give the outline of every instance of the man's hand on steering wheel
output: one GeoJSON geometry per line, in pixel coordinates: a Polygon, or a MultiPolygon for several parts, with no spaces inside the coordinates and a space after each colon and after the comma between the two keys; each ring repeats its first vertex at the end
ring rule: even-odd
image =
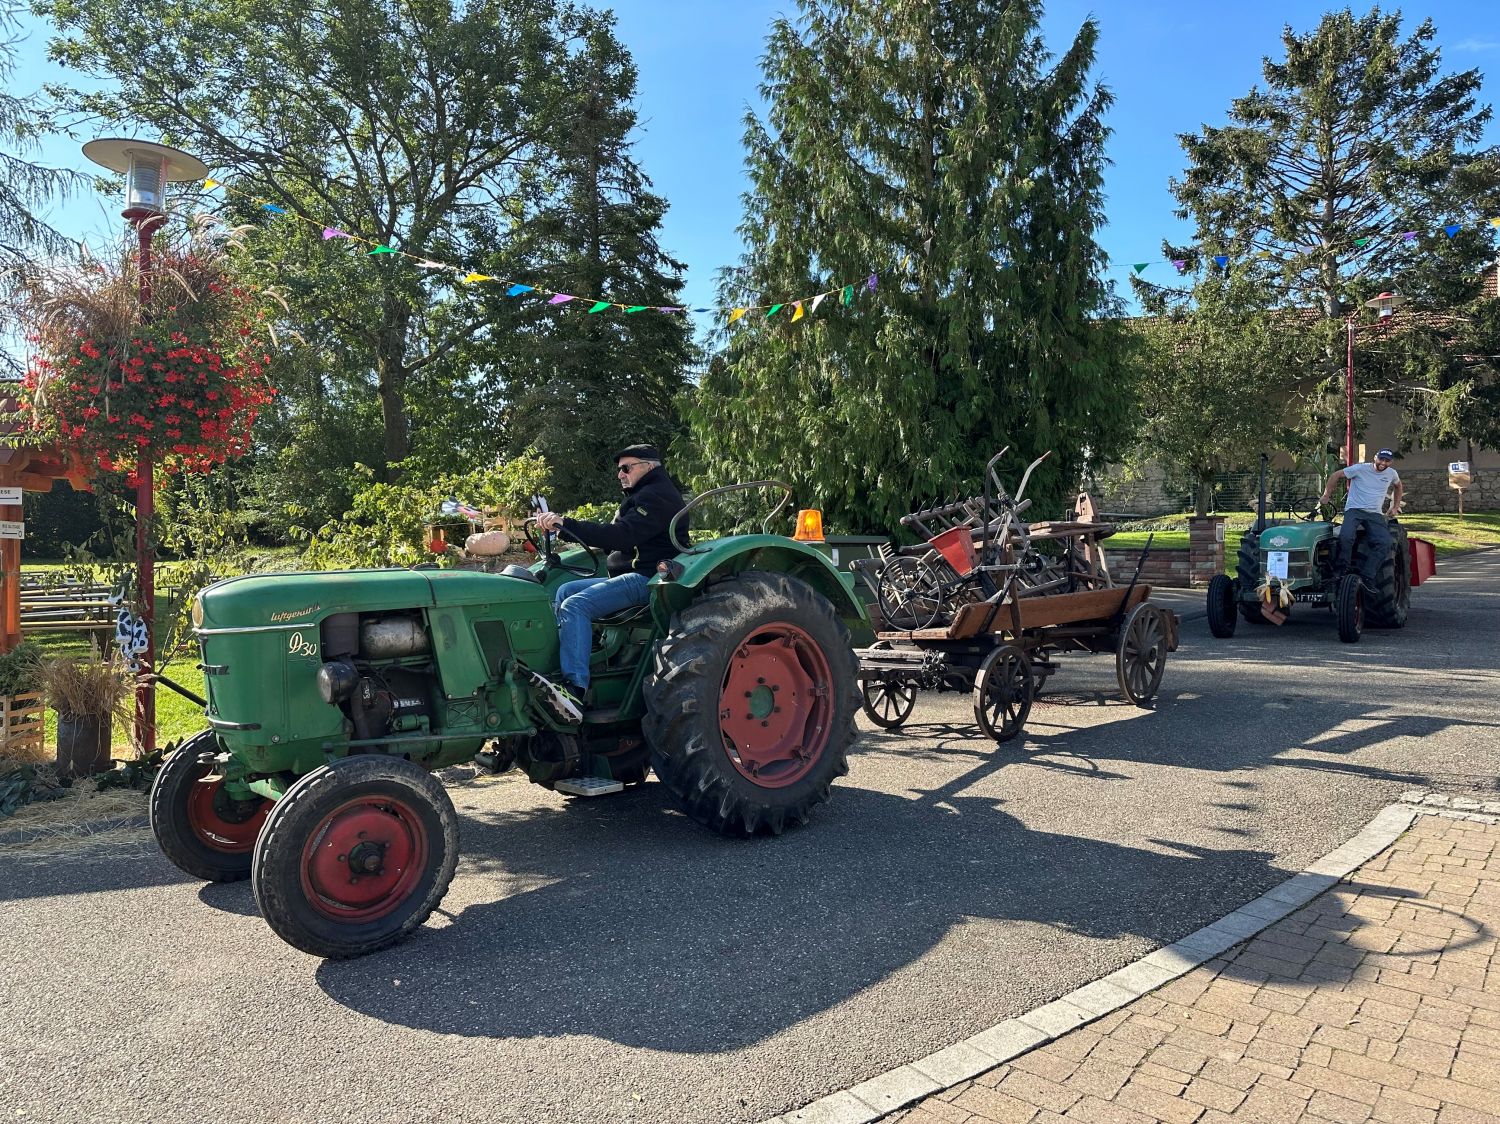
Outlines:
{"type": "Polygon", "coordinates": [[[586,565],[564,562],[554,549],[553,538],[561,528],[563,516],[557,512],[540,512],[527,520],[523,526],[526,540],[546,562],[549,568],[556,567],[567,573],[582,577],[591,577],[598,573],[599,556],[593,548],[585,543],[570,541],[570,545],[575,545],[584,549],[588,561],[586,565]],[[540,541],[536,535],[537,528],[541,530],[543,537],[540,541]]]}

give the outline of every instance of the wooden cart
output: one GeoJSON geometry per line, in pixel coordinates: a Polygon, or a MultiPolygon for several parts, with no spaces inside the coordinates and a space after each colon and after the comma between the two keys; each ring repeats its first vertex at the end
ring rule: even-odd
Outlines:
{"type": "Polygon", "coordinates": [[[918,689],[972,690],[975,720],[986,733],[1001,743],[1021,734],[1035,694],[1058,667],[1052,657],[1063,651],[1114,652],[1121,697],[1139,707],[1149,707],[1159,688],[1169,653],[1177,648],[1178,622],[1175,612],[1150,602],[1150,586],[1134,585],[1011,599],[999,604],[967,604],[942,628],[878,632],[875,646],[857,651],[864,712],[878,727],[899,728],[913,713],[918,689]]]}

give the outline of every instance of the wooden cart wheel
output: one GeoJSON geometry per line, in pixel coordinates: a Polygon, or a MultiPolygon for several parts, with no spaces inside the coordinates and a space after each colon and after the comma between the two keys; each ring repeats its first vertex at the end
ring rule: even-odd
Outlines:
{"type": "Polygon", "coordinates": [[[907,555],[902,555],[891,559],[881,568],[876,577],[878,605],[887,624],[894,629],[915,631],[931,627],[944,610],[943,582],[937,570],[922,559],[907,555]]]}
{"type": "Polygon", "coordinates": [[[895,729],[904,724],[914,709],[917,692],[917,686],[909,681],[889,680],[868,680],[862,684],[862,708],[865,715],[871,722],[883,729],[895,729]]]}
{"type": "Polygon", "coordinates": [[[1135,607],[1127,616],[1120,630],[1117,648],[1117,675],[1123,698],[1139,707],[1148,707],[1160,687],[1169,651],[1169,631],[1163,610],[1144,601],[1135,607]]]}
{"type": "Polygon", "coordinates": [[[982,729],[998,742],[1008,741],[1021,734],[1033,700],[1033,680],[1028,659],[1023,651],[1015,645],[1005,644],[997,647],[988,654],[980,666],[974,682],[974,709],[976,720],[982,729]]]}

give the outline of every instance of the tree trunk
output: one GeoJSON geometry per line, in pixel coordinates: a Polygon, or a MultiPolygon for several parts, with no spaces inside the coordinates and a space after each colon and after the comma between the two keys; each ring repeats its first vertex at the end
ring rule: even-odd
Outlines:
{"type": "Polygon", "coordinates": [[[385,306],[385,326],[379,334],[376,361],[384,434],[383,450],[385,479],[393,481],[399,478],[400,470],[395,467],[408,456],[409,438],[405,396],[407,373],[404,362],[407,343],[407,330],[411,313],[399,300],[388,297],[385,306]]]}
{"type": "Polygon", "coordinates": [[[1213,482],[1211,476],[1199,478],[1195,490],[1195,502],[1194,515],[1199,518],[1208,516],[1213,493],[1213,482]]]}

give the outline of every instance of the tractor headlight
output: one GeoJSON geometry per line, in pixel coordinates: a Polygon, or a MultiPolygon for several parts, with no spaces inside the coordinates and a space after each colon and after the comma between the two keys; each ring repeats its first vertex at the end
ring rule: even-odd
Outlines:
{"type": "Polygon", "coordinates": [[[204,619],[204,612],[201,595],[194,596],[190,614],[191,622],[193,627],[197,629],[202,627],[204,619]]]}
{"type": "Polygon", "coordinates": [[[321,665],[316,675],[319,694],[325,702],[332,705],[340,702],[352,696],[360,681],[360,676],[353,664],[346,661],[333,661],[321,665]]]}

